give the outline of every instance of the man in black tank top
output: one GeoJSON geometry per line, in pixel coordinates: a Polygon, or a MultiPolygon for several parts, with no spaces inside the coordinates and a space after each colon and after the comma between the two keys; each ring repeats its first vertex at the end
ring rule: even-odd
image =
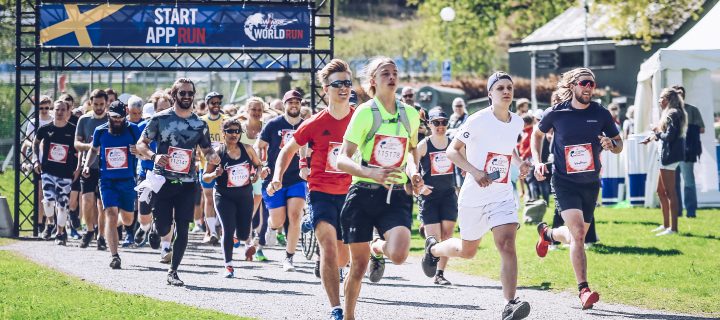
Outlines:
{"type": "MultiPolygon", "coordinates": [[[[458,215],[457,198],[455,191],[454,170],[454,164],[447,158],[446,151],[450,141],[446,135],[448,124],[448,115],[440,108],[435,108],[429,111],[429,119],[431,135],[421,141],[418,145],[418,152],[421,157],[420,162],[421,172],[425,185],[420,194],[421,201],[420,208],[421,219],[424,226],[426,235],[445,240],[452,237],[458,215]]],[[[445,285],[451,284],[444,276],[444,271],[448,258],[444,257],[439,260],[434,279],[434,284],[445,285]]]]}

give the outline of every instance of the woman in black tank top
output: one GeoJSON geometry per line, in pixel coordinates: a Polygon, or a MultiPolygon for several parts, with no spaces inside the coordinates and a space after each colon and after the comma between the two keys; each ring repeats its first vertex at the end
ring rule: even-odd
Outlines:
{"type": "MultiPolygon", "coordinates": [[[[420,207],[420,218],[424,227],[425,236],[433,236],[438,239],[446,240],[452,237],[457,217],[457,198],[455,190],[454,166],[445,153],[450,141],[446,135],[448,123],[448,118],[441,108],[434,108],[429,112],[431,135],[420,142],[417,149],[420,156],[420,170],[425,186],[420,193],[421,202],[420,207]]],[[[434,279],[434,284],[447,285],[452,284],[444,276],[444,271],[448,258],[443,257],[438,261],[436,273],[434,279]]]]}
{"type": "MultiPolygon", "coordinates": [[[[237,239],[248,239],[251,229],[253,205],[253,194],[252,183],[256,181],[261,168],[261,162],[252,147],[239,142],[242,131],[240,122],[236,119],[230,119],[223,122],[223,129],[225,144],[220,146],[217,152],[221,160],[219,165],[208,163],[207,169],[202,178],[207,182],[216,179],[214,193],[215,209],[223,229],[222,244],[224,254],[226,271],[225,276],[229,278],[234,277],[234,269],[232,265],[233,237],[237,234],[237,239]]],[[[245,252],[246,260],[251,260],[256,249],[251,245],[247,245],[245,252]]]]}

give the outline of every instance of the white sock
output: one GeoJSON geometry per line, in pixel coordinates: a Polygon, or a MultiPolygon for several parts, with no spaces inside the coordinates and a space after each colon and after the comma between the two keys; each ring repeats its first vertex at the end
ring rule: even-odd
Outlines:
{"type": "Polygon", "coordinates": [[[171,245],[170,241],[161,241],[161,247],[163,250],[168,249],[169,249],[171,245]]]}
{"type": "Polygon", "coordinates": [[[225,262],[225,266],[228,267],[232,267],[232,261],[228,262],[225,262]]]}
{"type": "Polygon", "coordinates": [[[58,231],[60,230],[59,227],[63,227],[64,228],[66,224],[68,215],[67,213],[67,209],[59,208],[57,208],[57,215],[56,222],[57,220],[58,231]]]}
{"type": "Polygon", "coordinates": [[[152,225],[153,224],[150,223],[146,224],[141,224],[140,227],[143,231],[148,232],[150,229],[152,225]]]}
{"type": "Polygon", "coordinates": [[[198,219],[196,220],[195,221],[195,225],[198,226],[204,224],[202,223],[203,221],[202,219],[198,219]]]}
{"type": "Polygon", "coordinates": [[[208,217],[206,218],[207,228],[209,228],[211,234],[216,234],[215,225],[216,227],[216,217],[208,217]]]}

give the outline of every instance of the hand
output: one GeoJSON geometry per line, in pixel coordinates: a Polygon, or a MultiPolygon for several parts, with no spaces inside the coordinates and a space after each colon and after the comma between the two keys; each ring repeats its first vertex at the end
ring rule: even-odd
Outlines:
{"type": "Polygon", "coordinates": [[[420,195],[428,196],[429,195],[432,193],[434,187],[429,185],[423,185],[420,189],[418,193],[420,195]]]}
{"type": "Polygon", "coordinates": [[[275,192],[282,188],[282,182],[278,180],[273,180],[273,181],[269,183],[267,189],[266,187],[266,191],[269,196],[273,196],[275,192]]]}
{"type": "Polygon", "coordinates": [[[258,181],[259,177],[259,175],[257,171],[256,171],[252,173],[250,177],[251,183],[252,184],[253,184],[258,181]]]}
{"type": "Polygon", "coordinates": [[[88,178],[90,175],[90,168],[86,166],[84,166],[82,172],[82,176],[86,178],[88,178]]]}
{"type": "Polygon", "coordinates": [[[306,167],[300,169],[300,174],[299,172],[300,177],[304,180],[307,180],[310,173],[310,169],[306,167]]]}
{"type": "Polygon", "coordinates": [[[548,173],[545,164],[544,164],[540,162],[536,162],[534,165],[534,174],[537,181],[543,181],[547,178],[544,176],[548,173]]]}
{"type": "Polygon", "coordinates": [[[40,163],[38,162],[36,162],[33,167],[33,169],[35,173],[40,174],[42,173],[42,167],[40,163]]]}
{"type": "Polygon", "coordinates": [[[166,166],[169,160],[169,156],[165,154],[156,154],[155,157],[155,167],[160,167],[162,168],[166,166]]]}
{"type": "Polygon", "coordinates": [[[413,193],[418,194],[420,193],[424,186],[424,182],[421,175],[418,173],[416,173],[412,175],[410,180],[413,188],[413,193]]]}
{"type": "Polygon", "coordinates": [[[81,169],[79,168],[77,168],[73,173],[73,181],[76,181],[79,177],[81,173],[81,169]]]}
{"type": "Polygon", "coordinates": [[[216,178],[221,176],[223,172],[224,171],[222,166],[221,165],[217,165],[216,169],[215,170],[215,176],[216,178]]]}
{"type": "Polygon", "coordinates": [[[376,182],[383,185],[388,189],[390,185],[395,184],[395,182],[402,178],[402,172],[400,169],[384,168],[372,168],[366,167],[367,172],[366,177],[371,179],[376,182]]]}
{"type": "Polygon", "coordinates": [[[526,178],[529,174],[531,172],[529,172],[532,166],[532,164],[528,161],[527,160],[522,162],[519,168],[520,172],[519,178],[522,179],[526,178]]]}
{"type": "Polygon", "coordinates": [[[493,181],[492,180],[485,171],[479,171],[478,175],[473,175],[473,176],[480,187],[485,187],[489,186],[493,181]]]}
{"type": "Polygon", "coordinates": [[[639,143],[644,144],[648,144],[650,142],[655,140],[655,136],[653,135],[649,135],[651,136],[648,136],[643,140],[639,143]]]}
{"type": "Polygon", "coordinates": [[[137,156],[137,150],[135,145],[130,145],[129,150],[131,154],[137,156]]]}
{"type": "Polygon", "coordinates": [[[269,167],[263,167],[260,173],[260,177],[261,179],[265,179],[270,175],[271,171],[269,167]]]}
{"type": "Polygon", "coordinates": [[[215,165],[219,165],[221,161],[220,157],[215,153],[213,153],[207,157],[208,162],[215,165]]]}
{"type": "Polygon", "coordinates": [[[601,145],[604,150],[612,150],[614,147],[612,141],[613,140],[608,137],[599,135],[598,136],[601,145]]]}

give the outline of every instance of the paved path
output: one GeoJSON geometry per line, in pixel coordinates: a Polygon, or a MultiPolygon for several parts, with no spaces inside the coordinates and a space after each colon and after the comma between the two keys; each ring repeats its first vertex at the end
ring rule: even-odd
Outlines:
{"type": "MultiPolygon", "coordinates": [[[[112,290],[145,295],[152,298],[219,310],[227,313],[264,319],[327,319],[328,302],[319,280],[313,274],[314,263],[301,256],[295,257],[297,272],[287,273],[282,271],[279,261],[285,251],[279,248],[265,248],[265,254],[272,260],[267,262],[236,262],[236,279],[223,279],[221,248],[198,245],[199,239],[191,234],[191,242],[178,274],[187,286],[179,288],[167,286],[165,280],[167,265],[159,263],[159,253],[147,247],[134,249],[121,249],[123,270],[109,269],[110,253],[78,247],[79,241],[69,241],[67,247],[58,247],[48,241],[19,241],[1,249],[20,252],[32,260],[112,290]]],[[[499,282],[479,277],[465,275],[449,271],[446,276],[455,284],[449,287],[436,286],[423,275],[417,258],[411,258],[409,262],[400,266],[388,264],[383,281],[373,284],[365,281],[357,309],[359,319],[499,319],[503,304],[499,282]]],[[[705,319],[697,316],[688,316],[604,303],[597,304],[593,310],[581,311],[576,296],[570,293],[554,293],[531,288],[520,288],[517,295],[531,303],[531,319],[705,319]]]]}

